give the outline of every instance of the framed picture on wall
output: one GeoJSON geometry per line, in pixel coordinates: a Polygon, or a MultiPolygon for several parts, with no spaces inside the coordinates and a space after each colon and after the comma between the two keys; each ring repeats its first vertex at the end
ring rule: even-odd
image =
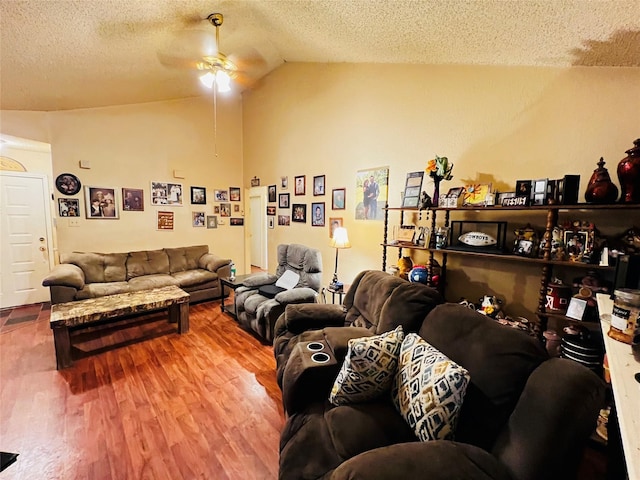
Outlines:
{"type": "Polygon", "coordinates": [[[175,206],[181,206],[183,202],[182,198],[183,194],[183,189],[181,184],[158,182],[151,182],[152,200],[152,205],[175,206]]]}
{"type": "Polygon", "coordinates": [[[229,200],[229,192],[226,190],[220,190],[216,189],[215,191],[214,189],[214,195],[215,201],[222,202],[230,201],[229,200]]]}
{"type": "Polygon", "coordinates": [[[142,189],[122,188],[123,206],[123,211],[144,211],[144,193],[142,189]]]}
{"type": "Polygon", "coordinates": [[[271,203],[275,203],[276,201],[276,185],[270,185],[268,188],[268,202],[271,203]]]}
{"type": "Polygon", "coordinates": [[[290,194],[288,193],[282,193],[280,194],[279,195],[279,208],[289,208],[290,204],[290,194]]]}
{"type": "Polygon", "coordinates": [[[333,239],[333,234],[336,228],[344,226],[343,225],[343,218],[341,217],[330,217],[329,220],[329,237],[333,239]]]}
{"type": "Polygon", "coordinates": [[[295,195],[305,195],[306,191],[306,178],[305,174],[300,176],[295,176],[295,189],[294,191],[295,195]]]}
{"type": "Polygon", "coordinates": [[[275,225],[275,217],[271,216],[273,217],[268,217],[268,227],[269,229],[273,229],[275,225]]]}
{"type": "Polygon", "coordinates": [[[206,204],[206,187],[201,187],[191,186],[191,204],[206,204]]]}
{"type": "Polygon", "coordinates": [[[81,183],[79,179],[74,175],[70,173],[63,173],[56,178],[55,183],[57,190],[62,194],[71,196],[76,194],[80,191],[81,187],[81,183]]]}
{"type": "Polygon", "coordinates": [[[313,179],[314,188],[313,193],[314,196],[321,196],[325,194],[325,175],[321,175],[319,176],[314,176],[313,179]]]}
{"type": "Polygon", "coordinates": [[[346,188],[332,189],[332,210],[341,210],[345,209],[346,188]]]}
{"type": "Polygon", "coordinates": [[[80,217],[79,203],[79,199],[74,199],[58,198],[58,212],[60,217],[80,217]]]}
{"type": "Polygon", "coordinates": [[[205,212],[192,212],[192,226],[195,227],[205,227],[205,212]]]}
{"type": "Polygon", "coordinates": [[[311,221],[312,226],[325,226],[325,202],[318,202],[316,203],[312,203],[312,209],[311,207],[312,217],[312,223],[311,221]]]}
{"type": "Polygon", "coordinates": [[[266,212],[267,216],[275,216],[276,214],[276,207],[274,206],[267,206],[266,208],[266,212]]]}
{"type": "Polygon", "coordinates": [[[207,215],[206,218],[206,225],[208,229],[213,229],[217,228],[217,216],[213,215],[207,215]]]}
{"type": "Polygon", "coordinates": [[[104,187],[99,187],[85,186],[85,200],[86,218],[97,219],[115,219],[119,218],[118,211],[118,207],[116,201],[116,193],[114,188],[104,187]]]}
{"type": "Polygon", "coordinates": [[[240,201],[241,199],[241,189],[238,187],[230,187],[229,190],[229,200],[232,201],[240,201]]]}
{"type": "Polygon", "coordinates": [[[174,212],[168,211],[157,211],[157,230],[174,230],[174,212]]]}
{"type": "Polygon", "coordinates": [[[293,216],[292,221],[295,222],[306,223],[306,213],[307,205],[305,204],[293,204],[292,206],[293,212],[293,216]]]}

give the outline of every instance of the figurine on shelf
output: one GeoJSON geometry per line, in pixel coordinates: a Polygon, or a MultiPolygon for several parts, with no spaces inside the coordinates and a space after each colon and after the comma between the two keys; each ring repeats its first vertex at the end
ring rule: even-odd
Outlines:
{"type": "Polygon", "coordinates": [[[432,202],[431,198],[427,193],[426,191],[422,191],[422,193],[420,197],[418,209],[420,210],[424,210],[431,206],[432,206],[432,202]]]}

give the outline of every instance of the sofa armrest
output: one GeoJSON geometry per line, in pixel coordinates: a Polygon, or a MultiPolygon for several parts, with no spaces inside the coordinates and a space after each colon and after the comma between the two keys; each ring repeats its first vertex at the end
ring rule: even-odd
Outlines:
{"type": "Polygon", "coordinates": [[[287,305],[284,315],[278,320],[278,324],[282,321],[281,327],[294,334],[298,334],[306,330],[316,329],[320,329],[331,326],[340,327],[345,326],[345,321],[346,315],[341,305],[301,303],[303,304],[293,304],[287,305]]]}
{"type": "MultiPolygon", "coordinates": [[[[332,480],[393,480],[401,478],[420,478],[432,480],[467,479],[472,478],[502,480],[511,480],[512,478],[504,467],[496,458],[481,448],[468,444],[440,440],[436,441],[400,443],[367,451],[349,459],[336,468],[328,478],[332,480]]],[[[544,462],[544,457],[538,460],[544,462]]]]}
{"type": "Polygon", "coordinates": [[[257,287],[265,285],[269,285],[275,283],[279,277],[271,274],[267,274],[261,273],[259,274],[253,275],[247,278],[243,281],[243,285],[249,287],[257,287]]]}
{"type": "Polygon", "coordinates": [[[275,300],[282,304],[316,303],[318,293],[311,288],[307,287],[300,287],[287,290],[276,294],[275,300]]]}
{"type": "Polygon", "coordinates": [[[207,253],[198,258],[198,267],[204,269],[208,270],[212,272],[217,272],[220,268],[231,264],[231,259],[226,259],[212,253],[207,253]]]}
{"type": "Polygon", "coordinates": [[[542,363],[529,377],[517,404],[508,421],[495,442],[492,453],[509,469],[514,478],[523,479],[554,478],[574,478],[586,440],[595,428],[599,411],[605,404],[605,383],[592,371],[572,360],[553,358],[542,363]]]}
{"type": "Polygon", "coordinates": [[[79,290],[83,288],[85,284],[85,278],[84,273],[81,268],[73,264],[58,264],[51,271],[44,279],[42,283],[43,286],[66,286],[75,288],[79,290]]]}

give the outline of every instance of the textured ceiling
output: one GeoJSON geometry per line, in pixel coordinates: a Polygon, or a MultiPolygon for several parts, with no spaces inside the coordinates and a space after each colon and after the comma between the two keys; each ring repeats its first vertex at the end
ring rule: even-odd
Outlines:
{"type": "Polygon", "coordinates": [[[159,62],[158,53],[173,49],[180,30],[201,28],[213,32],[213,27],[202,21],[209,13],[220,12],[226,17],[220,30],[221,51],[242,57],[256,52],[265,59],[264,65],[252,72],[258,78],[285,62],[373,62],[396,63],[554,66],[640,66],[640,0],[270,0],[220,1],[188,0],[0,0],[0,108],[7,110],[61,110],[182,98],[203,94],[193,72],[165,67],[159,62]]]}

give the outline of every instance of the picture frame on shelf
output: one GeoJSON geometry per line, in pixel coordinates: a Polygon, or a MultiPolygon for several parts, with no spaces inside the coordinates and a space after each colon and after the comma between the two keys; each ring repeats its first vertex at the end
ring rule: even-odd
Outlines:
{"type": "Polygon", "coordinates": [[[462,206],[463,202],[464,187],[454,187],[450,188],[446,195],[444,195],[445,201],[441,206],[449,208],[456,208],[462,206]]]}
{"type": "Polygon", "coordinates": [[[548,178],[543,179],[539,179],[532,182],[532,186],[531,199],[533,205],[545,205],[547,200],[548,178]]]}
{"type": "Polygon", "coordinates": [[[122,188],[123,211],[144,211],[144,192],[142,189],[126,188],[122,188]]]}
{"type": "Polygon", "coordinates": [[[299,176],[295,176],[294,193],[296,196],[305,195],[306,193],[306,177],[305,175],[301,175],[299,176]]]}
{"type": "Polygon", "coordinates": [[[320,196],[325,195],[325,175],[320,175],[318,176],[314,176],[313,179],[313,183],[314,187],[313,190],[313,195],[316,196],[320,196]]]}
{"type": "Polygon", "coordinates": [[[564,244],[567,257],[570,261],[580,262],[591,255],[593,249],[594,235],[594,230],[579,229],[564,229],[564,244]]]}
{"type": "Polygon", "coordinates": [[[204,187],[190,186],[191,196],[191,204],[198,204],[202,205],[206,204],[206,188],[204,187]]]}
{"type": "Polygon", "coordinates": [[[290,194],[288,193],[280,193],[278,197],[279,208],[289,208],[290,206],[290,194]]]}
{"type": "Polygon", "coordinates": [[[415,226],[404,225],[399,227],[397,231],[397,236],[396,240],[398,244],[405,245],[413,245],[413,242],[415,234],[415,226]]]}
{"type": "Polygon", "coordinates": [[[342,210],[346,209],[346,188],[338,188],[332,190],[332,210],[342,210]]]}
{"type": "Polygon", "coordinates": [[[491,192],[491,184],[484,184],[481,183],[477,184],[469,184],[464,187],[463,200],[463,206],[486,206],[486,199],[487,195],[491,192]]]}
{"type": "Polygon", "coordinates": [[[405,182],[405,187],[402,199],[402,208],[417,208],[421,192],[424,175],[425,171],[409,172],[407,174],[405,182]]]}
{"type": "Polygon", "coordinates": [[[115,188],[103,187],[85,186],[85,202],[86,218],[91,219],[119,219],[118,205],[116,197],[116,192],[115,188]]]}
{"type": "Polygon", "coordinates": [[[518,198],[522,198],[525,200],[513,201],[517,205],[504,205],[507,206],[529,206],[531,202],[532,184],[532,180],[519,180],[516,182],[515,195],[518,198]]]}

